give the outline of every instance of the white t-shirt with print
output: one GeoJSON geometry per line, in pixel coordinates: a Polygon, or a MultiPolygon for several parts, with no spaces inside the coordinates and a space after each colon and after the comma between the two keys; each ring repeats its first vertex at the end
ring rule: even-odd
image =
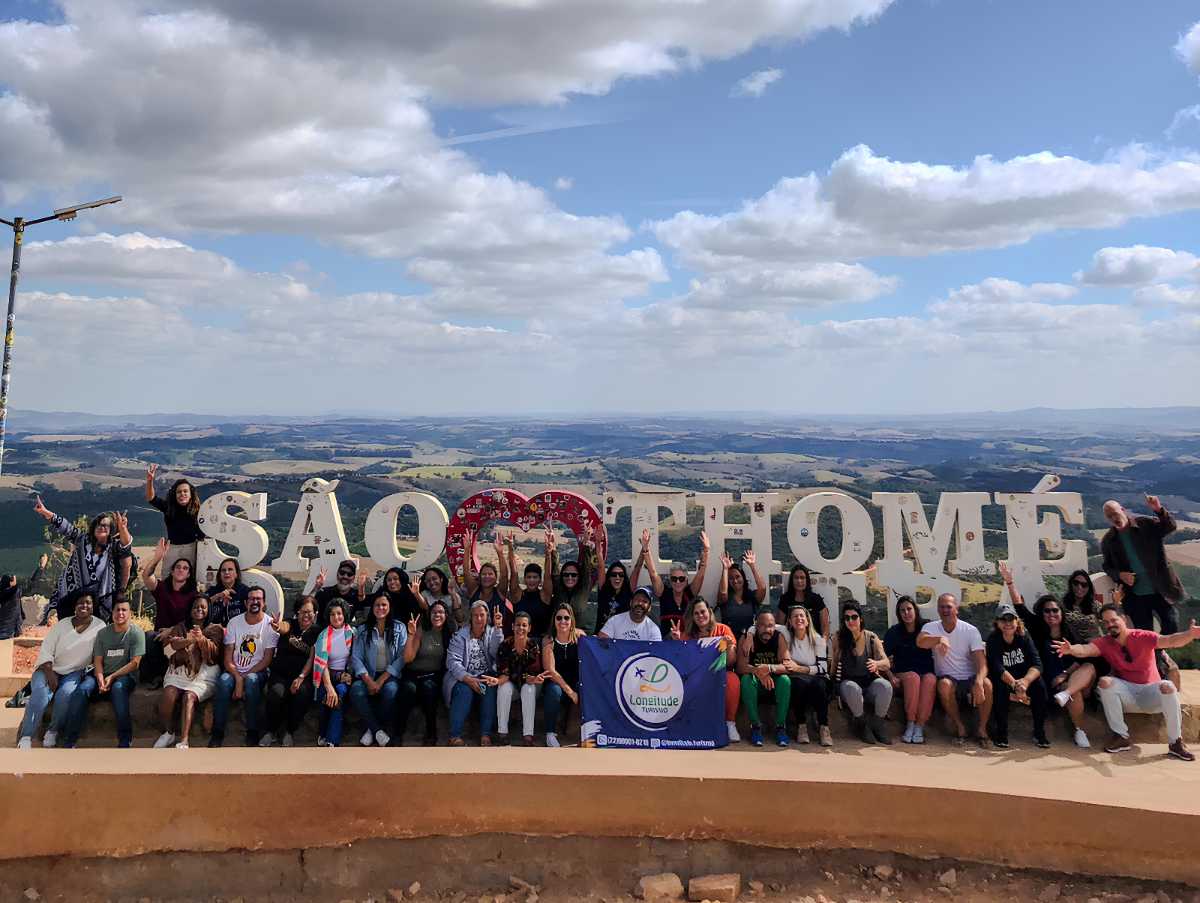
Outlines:
{"type": "Polygon", "coordinates": [[[628,611],[612,616],[604,625],[601,632],[613,639],[629,640],[662,641],[662,636],[659,627],[647,616],[640,624],[633,621],[628,611]]]}
{"type": "Polygon", "coordinates": [[[950,651],[943,655],[935,649],[933,654],[935,674],[939,677],[948,677],[955,680],[967,680],[976,678],[977,670],[972,653],[985,651],[985,645],[980,633],[976,627],[960,618],[953,632],[947,633],[939,620],[928,622],[922,629],[921,634],[948,638],[950,642],[950,651]]]}
{"type": "Polygon", "coordinates": [[[243,675],[250,672],[263,658],[268,649],[275,649],[279,636],[272,626],[270,620],[264,615],[258,623],[252,625],[247,623],[245,614],[234,617],[229,621],[225,633],[225,646],[233,646],[233,663],[236,670],[243,675]]]}

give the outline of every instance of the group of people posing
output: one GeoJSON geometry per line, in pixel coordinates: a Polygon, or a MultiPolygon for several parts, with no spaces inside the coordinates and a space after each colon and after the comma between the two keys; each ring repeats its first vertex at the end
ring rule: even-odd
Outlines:
{"type": "MultiPolygon", "coordinates": [[[[895,602],[896,623],[881,638],[866,627],[863,607],[854,599],[837,606],[837,624],[802,564],[792,569],[774,606],[752,551],[737,561],[724,555],[714,603],[700,595],[710,552],[705,533],[695,575],[677,563],[663,579],[653,567],[647,532],[630,574],[619,560],[608,565],[596,591],[597,544],[589,532],[579,538],[579,558],[560,563],[555,533],[546,529],[544,563],[521,564],[512,536],[496,532],[496,561],[466,568],[462,590],[436,566],[415,577],[394,567],[374,581],[351,560],[341,562],[330,585],[324,570],[286,618],[266,612],[264,592],[243,583],[236,559],[222,561],[213,586],[197,587],[194,570],[198,500],[192,484],[178,479],[165,500],[154,492],[154,468],[147,472],[147,499],[164,513],[167,535],[138,570],[156,605],[152,632],[131,623],[127,586],[133,546],[123,514],[96,517],[86,533],[37,503],[34,509],[74,546],[51,603],[60,617],[45,638],[30,687],[18,745],[29,748],[48,708],[53,707],[42,745],[75,746],[85,725],[89,701],[106,696],[114,708],[119,746],[133,743],[130,697],[138,683],[162,686],[157,747],[187,748],[200,704],[213,699],[208,746],[224,744],[231,708],[241,702],[246,745],[293,745],[310,706],[318,709],[318,746],[337,747],[342,741],[347,707],[361,720],[361,746],[399,744],[415,709],[423,713],[425,745],[437,744],[439,695],[449,714],[449,745],[464,746],[467,720],[477,711],[481,744],[508,743],[513,702],[520,701],[522,743],[533,746],[539,701],[546,746],[557,747],[564,713],[580,701],[578,638],[592,634],[619,640],[682,641],[723,638],[730,647],[723,706],[730,742],[740,742],[737,714],[744,707],[753,746],[765,744],[763,705],[773,706],[775,744],[789,746],[788,716],[795,715],[797,742],[832,746],[830,704],[842,706],[862,743],[892,743],[885,720],[897,691],[904,701],[903,743],[923,744],[935,703],[940,702],[955,743],[1008,748],[1011,704],[1030,706],[1035,745],[1049,747],[1044,725],[1052,703],[1071,719],[1076,746],[1091,746],[1083,724],[1084,700],[1096,690],[1110,729],[1106,752],[1129,749],[1125,712],[1162,712],[1172,757],[1193,760],[1182,739],[1178,670],[1163,651],[1200,639],[1200,626],[1178,631],[1173,607],[1184,595],[1161,547],[1174,522],[1155,496],[1146,497],[1154,516],[1134,518],[1114,501],[1104,506],[1112,528],[1103,539],[1104,567],[1117,583],[1114,601],[1099,606],[1089,573],[1075,571],[1063,596],[1043,595],[1028,609],[1002,564],[1008,599],[1000,604],[989,637],[958,616],[958,599],[947,593],[937,599],[938,620],[924,622],[915,601],[904,595],[895,602]],[[638,585],[644,567],[650,585],[638,585]]],[[[467,535],[468,562],[475,559],[477,536],[467,535]]]]}

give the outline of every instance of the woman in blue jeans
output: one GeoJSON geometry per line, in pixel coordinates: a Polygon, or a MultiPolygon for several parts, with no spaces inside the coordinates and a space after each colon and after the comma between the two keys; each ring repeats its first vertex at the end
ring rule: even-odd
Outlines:
{"type": "Polygon", "coordinates": [[[503,608],[498,606],[489,626],[489,604],[478,598],[471,606],[468,623],[453,635],[447,654],[446,673],[443,682],[443,693],[450,712],[450,746],[465,746],[462,736],[464,725],[474,703],[478,699],[480,708],[481,746],[490,746],[496,722],[497,655],[503,636],[503,608]]]}
{"type": "Polygon", "coordinates": [[[28,749],[50,702],[54,700],[52,721],[43,738],[43,746],[49,748],[56,746],[58,736],[66,730],[72,695],[92,665],[94,638],[105,626],[103,621],[93,616],[93,596],[81,593],[75,601],[73,618],[58,621],[43,640],[31,682],[31,692],[18,734],[18,748],[28,749]]]}
{"type": "Polygon", "coordinates": [[[116,719],[118,747],[127,748],[132,745],[133,733],[130,698],[135,688],[138,669],[146,648],[145,635],[141,628],[131,622],[131,605],[127,598],[119,594],[114,597],[112,608],[113,621],[96,634],[93,644],[93,669],[79,683],[72,695],[63,741],[64,748],[74,748],[86,723],[89,703],[92,699],[107,696],[111,703],[116,719]]]}
{"type": "Polygon", "coordinates": [[[561,747],[557,736],[559,716],[564,696],[569,700],[571,705],[579,706],[579,666],[578,637],[585,634],[575,627],[574,612],[572,605],[563,603],[556,608],[552,617],[553,631],[544,641],[542,650],[544,718],[546,734],[545,739],[547,747],[561,747]]]}
{"type": "Polygon", "coordinates": [[[347,625],[348,616],[346,602],[335,598],[328,603],[325,614],[329,625],[320,632],[311,654],[311,672],[315,688],[314,699],[319,705],[319,723],[318,746],[336,748],[341,744],[343,729],[344,699],[350,688],[352,677],[349,667],[355,635],[354,629],[347,625]]]}
{"type": "Polygon", "coordinates": [[[366,729],[360,740],[361,745],[387,747],[391,741],[390,735],[382,728],[384,724],[392,725],[395,715],[401,675],[405,663],[415,657],[417,633],[413,623],[409,630],[397,617],[388,594],[382,593],[374,598],[366,622],[357,629],[352,650],[350,666],[355,678],[349,693],[350,704],[366,724],[366,729]]]}

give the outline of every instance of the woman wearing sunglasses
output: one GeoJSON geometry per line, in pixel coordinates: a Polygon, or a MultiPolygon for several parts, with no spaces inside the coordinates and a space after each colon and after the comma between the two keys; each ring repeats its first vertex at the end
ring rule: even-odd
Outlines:
{"type": "MultiPolygon", "coordinates": [[[[700,592],[707,566],[711,543],[706,533],[702,530],[699,535],[701,545],[700,556],[695,575],[689,580],[686,567],[680,562],[672,563],[669,575],[669,582],[665,583],[653,567],[648,568],[650,582],[658,599],[659,613],[658,623],[663,633],[669,633],[671,629],[682,625],[684,613],[691,602],[700,592]]],[[[649,562],[649,531],[643,531],[643,557],[649,562]]],[[[634,580],[639,575],[635,571],[634,580]]]]}
{"type": "Polygon", "coordinates": [[[1051,645],[1065,638],[1072,643],[1087,643],[1076,631],[1076,625],[1082,624],[1088,628],[1091,638],[1096,637],[1095,618],[1088,613],[1093,603],[1082,590],[1085,586],[1090,594],[1091,580],[1078,580],[1078,575],[1087,576],[1085,571],[1076,571],[1071,580],[1073,585],[1077,580],[1081,587],[1069,585],[1067,594],[1077,606],[1074,621],[1068,620],[1066,604],[1051,594],[1041,595],[1030,612],[1013,581],[1011,570],[1004,561],[997,565],[1016,613],[1035,644],[1041,661],[1041,678],[1048,693],[1060,707],[1066,709],[1074,727],[1074,742],[1080,748],[1090,748],[1090,742],[1083,727],[1084,703],[1099,677],[1096,664],[1086,660],[1059,656],[1051,645]]]}
{"type": "Polygon", "coordinates": [[[861,604],[855,600],[850,600],[842,606],[841,627],[831,640],[830,661],[834,671],[834,682],[843,703],[852,714],[855,734],[865,743],[892,744],[886,733],[884,721],[892,700],[893,688],[887,677],[890,670],[890,663],[880,639],[875,633],[865,628],[861,604]],[[871,705],[871,715],[865,714],[867,704],[871,705]]]}
{"type": "Polygon", "coordinates": [[[598,588],[597,601],[597,625],[602,626],[614,615],[628,611],[632,595],[632,585],[624,564],[615,560],[607,569],[602,585],[598,588]]]}
{"type": "Polygon", "coordinates": [[[740,682],[736,672],[737,653],[737,639],[729,626],[716,620],[713,610],[702,596],[697,596],[690,603],[684,617],[681,635],[682,640],[701,641],[714,644],[725,657],[726,681],[724,700],[724,711],[728,738],[731,743],[741,742],[736,726],[736,718],[740,697],[740,682]]]}
{"type": "Polygon", "coordinates": [[[576,708],[579,702],[579,662],[578,637],[585,635],[575,627],[574,612],[569,604],[559,603],[552,616],[552,633],[544,641],[542,649],[542,661],[544,670],[541,675],[544,688],[543,695],[546,747],[558,748],[561,744],[558,739],[559,715],[564,695],[576,708]]]}

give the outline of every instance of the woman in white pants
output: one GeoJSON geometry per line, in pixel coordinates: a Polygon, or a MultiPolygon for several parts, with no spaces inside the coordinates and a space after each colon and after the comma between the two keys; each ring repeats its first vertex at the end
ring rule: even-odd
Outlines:
{"type": "Polygon", "coordinates": [[[513,697],[519,693],[521,703],[523,740],[526,746],[534,746],[534,727],[538,689],[543,681],[540,643],[530,635],[531,620],[527,612],[518,612],[514,618],[512,636],[501,643],[498,654],[499,681],[497,688],[498,731],[501,745],[508,741],[509,723],[513,697]]]}

